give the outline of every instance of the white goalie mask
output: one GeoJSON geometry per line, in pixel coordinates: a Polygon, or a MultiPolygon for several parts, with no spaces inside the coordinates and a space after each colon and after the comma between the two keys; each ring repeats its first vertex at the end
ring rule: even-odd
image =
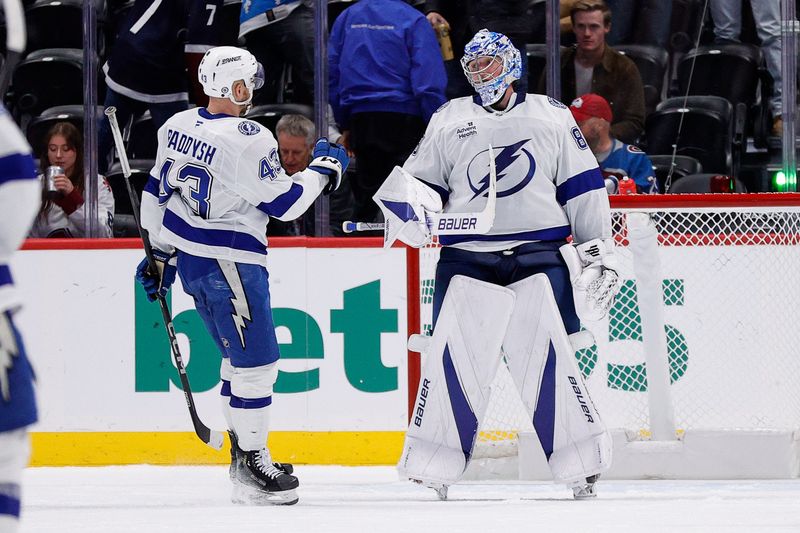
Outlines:
{"type": "Polygon", "coordinates": [[[481,98],[482,105],[489,106],[499,101],[513,82],[521,78],[522,73],[520,52],[505,35],[481,28],[465,47],[464,54],[461,60],[463,70],[468,80],[481,98]]]}
{"type": "Polygon", "coordinates": [[[201,61],[198,71],[199,80],[203,87],[204,93],[210,97],[227,98],[237,105],[247,105],[251,102],[254,91],[262,87],[264,83],[264,71],[261,65],[249,51],[240,48],[228,46],[220,46],[208,50],[201,61]],[[249,97],[242,102],[235,99],[232,89],[234,82],[242,80],[249,91],[249,97]]]}

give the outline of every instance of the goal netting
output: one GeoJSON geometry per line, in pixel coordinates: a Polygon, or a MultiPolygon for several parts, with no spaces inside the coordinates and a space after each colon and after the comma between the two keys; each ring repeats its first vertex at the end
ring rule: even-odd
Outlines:
{"type": "MultiPolygon", "coordinates": [[[[672,195],[613,199],[612,222],[616,250],[621,260],[622,289],[605,321],[582,325],[594,334],[596,345],[575,355],[602,418],[615,434],[615,455],[623,442],[675,442],[679,448],[689,442],[688,435],[745,435],[749,438],[782,436],[796,455],[800,428],[800,203],[794,195],[672,195]]],[[[533,432],[505,364],[494,381],[487,415],[481,423],[474,458],[515,458],[518,454],[522,435],[533,432]]],[[[438,246],[419,250],[420,331],[431,330],[431,307],[438,246]]],[[[797,471],[796,458],[788,473],[797,471]]]]}

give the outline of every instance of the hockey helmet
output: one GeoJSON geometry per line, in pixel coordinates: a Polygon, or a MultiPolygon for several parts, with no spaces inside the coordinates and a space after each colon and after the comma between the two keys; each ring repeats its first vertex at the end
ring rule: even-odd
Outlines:
{"type": "Polygon", "coordinates": [[[461,64],[468,81],[478,93],[484,106],[488,106],[500,100],[508,87],[515,81],[520,79],[522,74],[521,57],[519,51],[505,35],[482,28],[465,47],[464,54],[461,60],[461,64]]]}
{"type": "Polygon", "coordinates": [[[220,46],[208,50],[202,59],[197,72],[205,94],[211,97],[228,98],[237,105],[246,105],[252,100],[253,92],[263,86],[264,80],[264,71],[261,65],[249,51],[240,48],[229,46],[220,46]],[[237,80],[242,80],[251,94],[246,101],[236,101],[233,95],[232,86],[237,80]]]}

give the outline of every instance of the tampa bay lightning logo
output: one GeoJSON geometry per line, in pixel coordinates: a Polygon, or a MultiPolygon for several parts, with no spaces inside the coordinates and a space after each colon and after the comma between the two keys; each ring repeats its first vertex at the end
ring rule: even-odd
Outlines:
{"type": "Polygon", "coordinates": [[[239,124],[238,128],[241,133],[248,136],[254,135],[260,132],[260,127],[256,123],[248,121],[243,121],[239,124]]]}
{"type": "MultiPolygon", "coordinates": [[[[530,182],[534,175],[536,167],[534,156],[526,145],[531,139],[524,139],[508,146],[493,148],[497,178],[497,198],[510,196],[524,188],[530,182]]],[[[467,168],[467,176],[469,185],[474,194],[472,200],[487,193],[489,185],[489,160],[488,149],[477,154],[470,162],[467,168]]]]}

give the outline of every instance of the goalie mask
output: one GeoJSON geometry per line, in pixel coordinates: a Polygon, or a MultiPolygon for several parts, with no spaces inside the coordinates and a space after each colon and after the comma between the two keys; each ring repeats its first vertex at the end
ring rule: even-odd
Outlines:
{"type": "Polygon", "coordinates": [[[254,91],[262,87],[264,83],[264,69],[251,53],[243,49],[229,46],[223,46],[210,49],[205,54],[199,66],[198,73],[199,80],[203,87],[204,93],[210,97],[229,98],[235,105],[247,105],[251,102],[254,91]],[[249,92],[248,98],[243,101],[236,100],[233,94],[233,84],[239,80],[243,81],[249,92]]]}
{"type": "Polygon", "coordinates": [[[499,101],[513,82],[521,78],[521,59],[520,52],[504,34],[481,29],[465,47],[464,54],[461,60],[463,70],[468,80],[479,95],[483,106],[489,106],[499,101]]]}

